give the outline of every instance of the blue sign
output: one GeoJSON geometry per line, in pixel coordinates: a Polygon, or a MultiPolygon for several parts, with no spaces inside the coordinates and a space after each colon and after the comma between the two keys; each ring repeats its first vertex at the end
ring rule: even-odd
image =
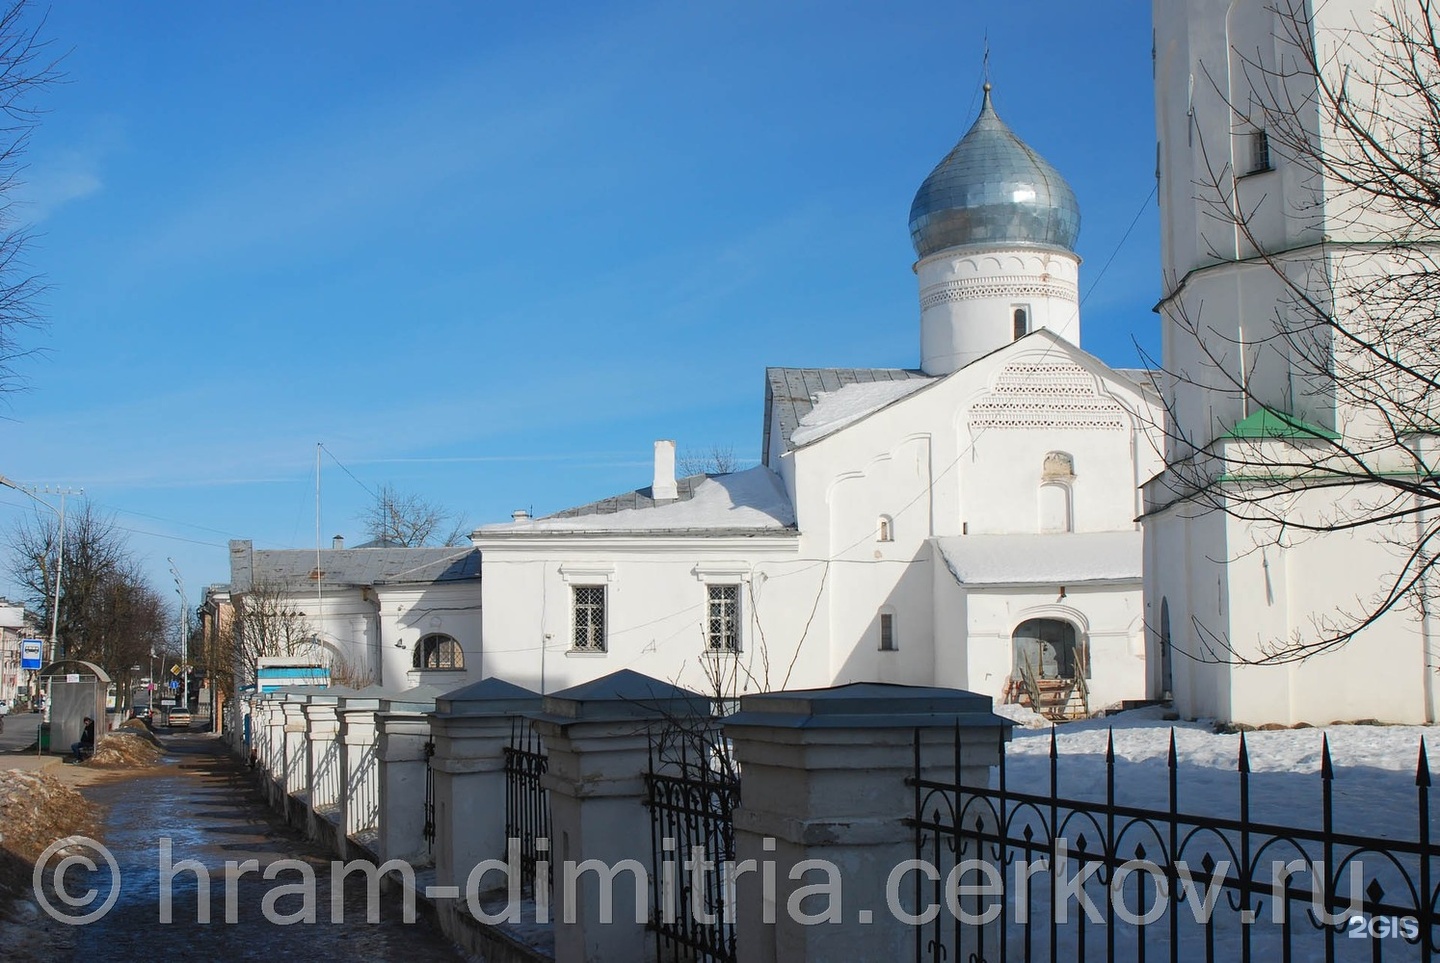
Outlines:
{"type": "Polygon", "coordinates": [[[173,680],[169,680],[167,683],[167,687],[172,690],[180,688],[180,682],[173,680]]]}
{"type": "Polygon", "coordinates": [[[32,639],[21,640],[21,668],[25,670],[38,670],[42,668],[42,660],[43,644],[42,640],[32,639]]]}

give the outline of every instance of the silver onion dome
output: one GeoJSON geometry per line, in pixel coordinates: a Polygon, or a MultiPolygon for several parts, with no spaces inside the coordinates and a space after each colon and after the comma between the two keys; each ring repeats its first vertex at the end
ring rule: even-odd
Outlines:
{"type": "Polygon", "coordinates": [[[1080,213],[1074,193],[1059,172],[1022,141],[999,118],[992,107],[988,82],[980,112],[972,127],[923,182],[912,203],[909,223],[914,247],[920,259],[950,247],[972,244],[1014,243],[1053,246],[1073,251],[1080,227],[1080,213]]]}

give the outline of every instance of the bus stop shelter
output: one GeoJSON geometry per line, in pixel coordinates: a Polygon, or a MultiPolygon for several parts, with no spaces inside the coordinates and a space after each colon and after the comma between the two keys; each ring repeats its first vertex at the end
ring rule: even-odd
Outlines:
{"type": "Polygon", "coordinates": [[[80,660],[61,660],[47,665],[40,670],[38,679],[41,690],[45,695],[48,719],[48,731],[42,728],[39,749],[64,750],[80,740],[85,716],[95,720],[97,742],[105,730],[107,697],[111,683],[110,677],[97,664],[80,660]]]}

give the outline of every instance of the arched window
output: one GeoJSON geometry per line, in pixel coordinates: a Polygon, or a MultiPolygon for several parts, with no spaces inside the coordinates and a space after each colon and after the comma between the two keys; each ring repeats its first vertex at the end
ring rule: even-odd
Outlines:
{"type": "Polygon", "coordinates": [[[1037,680],[1048,679],[1073,679],[1081,674],[1089,678],[1088,658],[1077,638],[1076,629],[1071,623],[1057,619],[1029,619],[1017,626],[1012,635],[1012,644],[1016,677],[1030,676],[1037,680]]]}
{"type": "Polygon", "coordinates": [[[889,542],[894,540],[893,519],[887,515],[880,515],[876,527],[876,541],[881,542],[889,542]]]}
{"type": "Polygon", "coordinates": [[[1016,307],[1013,311],[1013,337],[1016,341],[1030,332],[1028,310],[1026,307],[1016,307]]]}
{"type": "Polygon", "coordinates": [[[1039,525],[1041,533],[1065,533],[1074,531],[1072,485],[1075,478],[1073,457],[1066,452],[1052,451],[1046,455],[1042,465],[1042,474],[1039,495],[1039,525]]]}
{"type": "Polygon", "coordinates": [[[425,670],[464,670],[464,655],[460,644],[451,636],[440,634],[432,634],[422,638],[415,647],[413,655],[413,668],[425,670]]]}

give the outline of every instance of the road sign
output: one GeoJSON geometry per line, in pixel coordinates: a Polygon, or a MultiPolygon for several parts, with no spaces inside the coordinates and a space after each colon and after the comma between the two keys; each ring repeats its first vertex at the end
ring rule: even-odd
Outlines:
{"type": "Polygon", "coordinates": [[[166,683],[168,688],[173,690],[179,688],[180,686],[179,682],[174,680],[170,680],[166,683]]]}
{"type": "Polygon", "coordinates": [[[42,658],[43,644],[42,640],[32,639],[21,640],[22,657],[21,668],[28,670],[38,670],[42,668],[42,658]]]}

